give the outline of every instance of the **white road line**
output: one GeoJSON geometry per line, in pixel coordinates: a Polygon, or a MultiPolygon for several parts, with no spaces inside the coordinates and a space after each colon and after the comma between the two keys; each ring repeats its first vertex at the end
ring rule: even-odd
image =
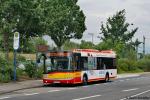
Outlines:
{"type": "Polygon", "coordinates": [[[0,97],[0,100],[5,99],[12,98],[10,97],[0,97]]]}
{"type": "Polygon", "coordinates": [[[57,92],[62,90],[49,90],[51,91],[47,91],[50,92],[57,92]]]}
{"type": "Polygon", "coordinates": [[[126,79],[127,81],[131,79],[126,79]]]}
{"type": "Polygon", "coordinates": [[[29,93],[31,94],[28,93],[23,94],[27,96],[34,95],[40,94],[38,93],[29,93]]]}
{"type": "Polygon", "coordinates": [[[81,86],[84,87],[90,87],[88,86],[81,86]]]}
{"type": "Polygon", "coordinates": [[[123,90],[121,91],[125,92],[137,90],[140,88],[134,88],[132,89],[123,90]]]}
{"type": "Polygon", "coordinates": [[[126,98],[120,99],[121,100],[125,100],[131,97],[131,98],[134,97],[141,95],[145,93],[150,92],[150,90],[149,90],[142,92],[131,96],[126,98]]]}
{"type": "Polygon", "coordinates": [[[118,80],[121,82],[126,81],[124,80],[118,80]]]}
{"type": "Polygon", "coordinates": [[[94,84],[97,85],[102,85],[100,84],[94,84]]]}
{"type": "Polygon", "coordinates": [[[82,100],[92,98],[102,96],[100,95],[94,95],[92,96],[86,97],[75,99],[71,99],[74,100],[82,100]]]}
{"type": "Polygon", "coordinates": [[[135,95],[131,96],[132,97],[138,96],[148,92],[150,92],[150,90],[148,90],[143,92],[142,92],[135,95]]]}
{"type": "Polygon", "coordinates": [[[69,88],[66,90],[73,90],[78,88],[69,88]]]}

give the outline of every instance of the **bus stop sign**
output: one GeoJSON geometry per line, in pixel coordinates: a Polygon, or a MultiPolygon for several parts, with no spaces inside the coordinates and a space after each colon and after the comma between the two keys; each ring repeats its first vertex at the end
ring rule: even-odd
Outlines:
{"type": "Polygon", "coordinates": [[[14,35],[14,42],[13,46],[14,50],[17,50],[19,47],[19,40],[20,36],[19,32],[15,32],[14,35]]]}

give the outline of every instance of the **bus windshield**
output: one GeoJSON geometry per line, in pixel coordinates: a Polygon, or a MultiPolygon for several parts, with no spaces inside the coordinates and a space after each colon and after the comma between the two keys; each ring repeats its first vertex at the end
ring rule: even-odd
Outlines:
{"type": "Polygon", "coordinates": [[[70,65],[70,58],[68,57],[50,57],[49,60],[49,64],[47,66],[47,72],[56,71],[64,71],[71,70],[70,65]]]}

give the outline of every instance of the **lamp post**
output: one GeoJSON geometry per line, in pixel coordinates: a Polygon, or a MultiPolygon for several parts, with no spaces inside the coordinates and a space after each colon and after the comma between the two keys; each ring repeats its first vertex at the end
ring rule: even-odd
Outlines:
{"type": "Polygon", "coordinates": [[[87,33],[92,36],[92,46],[94,44],[94,40],[93,39],[94,33],[87,33]]]}

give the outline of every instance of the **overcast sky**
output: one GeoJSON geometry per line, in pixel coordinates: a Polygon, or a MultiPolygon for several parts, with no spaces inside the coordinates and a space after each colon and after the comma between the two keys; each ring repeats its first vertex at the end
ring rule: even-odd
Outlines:
{"type": "MultiPolygon", "coordinates": [[[[143,39],[143,35],[147,37],[146,42],[146,52],[148,52],[150,53],[150,16],[150,0],[79,0],[78,3],[83,11],[86,17],[86,23],[87,29],[84,33],[83,39],[88,40],[92,40],[90,35],[87,34],[90,33],[94,33],[94,43],[98,43],[99,41],[98,37],[97,39],[98,34],[100,31],[101,22],[106,22],[106,19],[111,16],[115,14],[117,11],[125,9],[126,11],[126,16],[127,22],[135,24],[134,25],[130,27],[132,28],[139,27],[139,29],[137,33],[135,34],[135,38],[138,38],[141,42],[143,39]]],[[[139,48],[140,52],[142,49],[141,47],[141,49],[139,48]]],[[[142,45],[141,46],[142,48],[142,45]]]]}
{"type": "MultiPolygon", "coordinates": [[[[82,39],[89,41],[92,41],[92,39],[90,35],[87,33],[94,33],[94,43],[96,44],[101,41],[97,38],[98,34],[100,31],[101,22],[106,22],[106,19],[111,16],[115,14],[118,11],[125,9],[126,11],[126,16],[127,22],[135,24],[130,28],[140,27],[137,33],[135,34],[135,38],[137,38],[141,41],[143,41],[143,35],[147,38],[146,41],[146,52],[149,53],[150,53],[150,0],[78,0],[78,4],[83,11],[86,17],[86,25],[87,29],[84,33],[84,35],[82,39]]],[[[139,51],[142,51],[142,44],[139,49],[139,51]]],[[[78,41],[77,39],[76,41],[78,41]]]]}

